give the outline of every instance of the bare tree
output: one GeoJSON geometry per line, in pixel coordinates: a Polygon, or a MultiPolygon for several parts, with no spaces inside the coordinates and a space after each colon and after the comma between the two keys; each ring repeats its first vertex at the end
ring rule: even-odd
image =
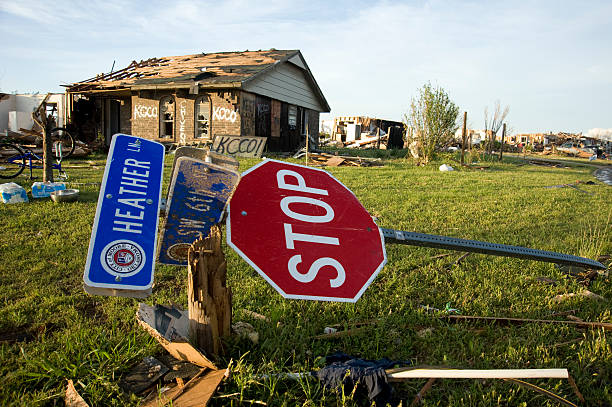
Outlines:
{"type": "Polygon", "coordinates": [[[486,148],[487,153],[491,155],[496,136],[509,112],[509,106],[504,107],[502,111],[501,105],[499,100],[497,100],[494,106],[494,110],[493,114],[489,117],[488,107],[485,107],[484,113],[485,127],[485,137],[489,137],[489,139],[486,148]]]}

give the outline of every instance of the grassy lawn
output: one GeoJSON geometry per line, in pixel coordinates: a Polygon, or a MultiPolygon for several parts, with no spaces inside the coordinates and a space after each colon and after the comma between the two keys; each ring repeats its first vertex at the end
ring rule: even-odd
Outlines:
{"type": "MultiPolygon", "coordinates": [[[[356,304],[285,300],[227,246],[228,282],[233,291],[234,320],[253,323],[261,338],[256,346],[245,339],[229,338],[226,343],[227,353],[218,365],[225,367],[231,358],[235,361],[233,377],[218,390],[215,405],[248,405],[254,400],[273,405],[364,405],[358,401],[323,388],[315,381],[262,380],[261,374],[310,371],[322,366],[324,356],[338,350],[367,359],[386,358],[411,361],[416,365],[444,366],[462,368],[568,368],[587,401],[586,405],[603,406],[612,403],[612,345],[605,330],[580,330],[569,326],[528,324],[517,326],[446,322],[424,312],[420,304],[444,309],[447,304],[467,315],[550,319],[552,313],[572,310],[585,321],[611,322],[612,285],[607,277],[599,276],[588,289],[606,298],[602,301],[576,296],[557,303],[551,299],[559,294],[580,292],[584,287],[551,264],[474,254],[448,267],[461,253],[432,260],[441,250],[387,244],[388,264],[356,304]],[[311,339],[333,323],[351,324],[373,319],[377,321],[357,335],[331,340],[311,339]],[[253,319],[243,312],[247,309],[270,317],[273,323],[253,319]],[[556,280],[554,285],[541,282],[538,276],[556,280]]],[[[97,168],[68,168],[70,185],[81,190],[81,201],[68,204],[54,204],[48,198],[15,205],[0,204],[0,384],[0,406],[62,405],[66,379],[73,379],[77,389],[90,405],[137,406],[140,398],[123,393],[118,380],[145,356],[162,353],[162,348],[135,323],[136,299],[88,296],[82,289],[82,276],[105,159],[104,155],[86,158],[100,164],[97,168]]],[[[593,179],[592,168],[577,161],[568,169],[519,164],[519,158],[509,156],[504,163],[487,163],[489,170],[437,171],[442,162],[459,167],[449,159],[418,168],[397,153],[375,152],[384,158],[384,167],[338,167],[327,169],[354,192],[381,227],[504,243],[591,257],[612,253],[612,188],[593,179]],[[578,185],[591,195],[569,188],[543,188],[578,181],[596,181],[595,185],[578,185]]],[[[554,405],[543,396],[503,381],[479,380],[438,380],[424,399],[424,406],[554,405]]],[[[146,303],[187,305],[185,268],[158,265],[152,294],[146,303]]],[[[578,401],[567,381],[539,379],[530,381],[573,401],[578,401]]],[[[410,403],[426,379],[394,385],[398,395],[410,403]]],[[[242,159],[241,171],[255,164],[258,160],[242,159]]],[[[16,181],[28,189],[31,184],[22,174],[16,181]]],[[[173,158],[167,156],[165,187],[173,158]]],[[[87,161],[74,159],[67,164],[83,165],[87,161]]]]}

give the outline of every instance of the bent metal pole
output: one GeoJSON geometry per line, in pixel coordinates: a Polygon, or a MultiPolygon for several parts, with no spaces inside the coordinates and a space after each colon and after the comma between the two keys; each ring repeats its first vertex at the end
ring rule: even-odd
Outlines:
{"type": "Polygon", "coordinates": [[[514,257],[538,261],[556,263],[595,269],[606,269],[606,266],[599,262],[587,258],[548,251],[527,248],[516,246],[500,244],[442,236],[380,228],[386,243],[394,243],[461,251],[478,253],[508,257],[514,257]]]}

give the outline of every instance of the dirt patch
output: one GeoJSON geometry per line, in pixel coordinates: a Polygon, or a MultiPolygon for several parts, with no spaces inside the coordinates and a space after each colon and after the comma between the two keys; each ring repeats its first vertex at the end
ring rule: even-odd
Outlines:
{"type": "Polygon", "coordinates": [[[8,328],[0,329],[0,343],[8,343],[8,344],[21,342],[25,342],[27,343],[36,340],[40,335],[57,330],[57,326],[54,324],[47,323],[49,324],[38,325],[36,326],[28,325],[12,328],[8,328]]]}
{"type": "Polygon", "coordinates": [[[98,321],[105,321],[107,318],[102,309],[102,305],[92,297],[88,297],[80,302],[74,304],[74,307],[79,314],[84,317],[98,321]]]}

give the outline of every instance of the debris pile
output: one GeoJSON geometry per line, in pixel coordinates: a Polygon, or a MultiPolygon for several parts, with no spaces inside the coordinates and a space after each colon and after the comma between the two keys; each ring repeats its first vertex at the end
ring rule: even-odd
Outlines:
{"type": "Polygon", "coordinates": [[[381,158],[373,158],[349,156],[337,155],[327,154],[329,153],[318,152],[320,153],[309,153],[308,158],[313,161],[323,166],[335,167],[336,166],[354,166],[359,167],[382,166],[383,164],[381,158]]]}
{"type": "Polygon", "coordinates": [[[138,323],[150,334],[154,337],[169,354],[158,357],[163,361],[148,356],[127,375],[122,382],[122,386],[126,391],[141,395],[147,395],[142,405],[151,407],[169,405],[178,406],[191,406],[196,399],[202,405],[206,405],[220,384],[229,374],[230,368],[224,369],[218,369],[212,361],[188,341],[189,332],[189,317],[187,311],[160,305],[150,306],[141,302],[137,315],[138,323]],[[155,386],[162,378],[165,384],[158,392],[155,386]]]}
{"type": "MultiPolygon", "coordinates": [[[[28,148],[35,154],[42,155],[43,151],[42,149],[43,141],[42,132],[39,131],[20,128],[18,132],[10,131],[6,131],[5,134],[9,139],[18,144],[28,148]]],[[[75,149],[71,156],[77,157],[81,157],[89,155],[94,150],[98,147],[96,143],[87,144],[79,140],[75,140],[75,149]]]]}

